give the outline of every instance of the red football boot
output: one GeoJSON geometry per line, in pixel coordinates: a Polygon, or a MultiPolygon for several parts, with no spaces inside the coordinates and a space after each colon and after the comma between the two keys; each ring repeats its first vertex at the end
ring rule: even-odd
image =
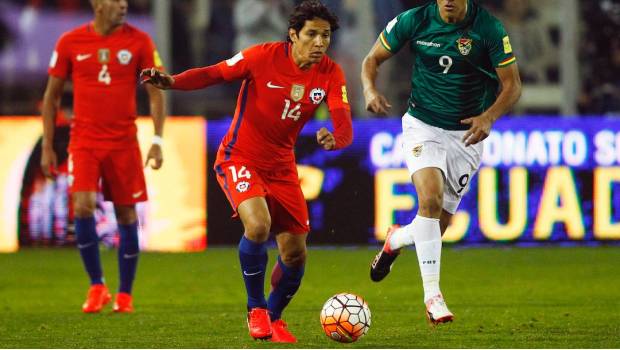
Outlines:
{"type": "Polygon", "coordinates": [[[400,253],[400,249],[393,249],[390,245],[390,238],[396,231],[401,226],[397,225],[392,225],[388,230],[386,236],[384,245],[380,252],[377,254],[371,264],[370,275],[371,281],[378,282],[384,279],[390,272],[395,260],[400,253]]]}
{"type": "Polygon", "coordinates": [[[267,309],[263,308],[252,308],[248,313],[247,318],[247,322],[249,330],[249,334],[255,339],[266,339],[272,336],[272,329],[270,317],[267,309]]]}
{"type": "Polygon", "coordinates": [[[271,324],[272,326],[272,336],[270,340],[271,342],[288,343],[296,343],[297,341],[296,337],[291,334],[287,327],[287,324],[282,320],[280,319],[275,321],[271,324]]]}
{"type": "Polygon", "coordinates": [[[96,313],[100,312],[103,307],[111,301],[111,296],[106,286],[102,284],[95,284],[90,287],[88,292],[87,299],[82,306],[82,311],[85,313],[96,313]]]}
{"type": "Polygon", "coordinates": [[[130,294],[120,292],[116,295],[116,299],[113,307],[113,311],[119,313],[129,313],[133,312],[132,297],[130,294]]]}

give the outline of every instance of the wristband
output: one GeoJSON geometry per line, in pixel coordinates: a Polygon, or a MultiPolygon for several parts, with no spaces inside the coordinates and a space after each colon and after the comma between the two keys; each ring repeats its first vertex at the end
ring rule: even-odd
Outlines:
{"type": "Polygon", "coordinates": [[[163,138],[161,136],[155,135],[152,138],[152,144],[156,145],[163,146],[163,138]]]}

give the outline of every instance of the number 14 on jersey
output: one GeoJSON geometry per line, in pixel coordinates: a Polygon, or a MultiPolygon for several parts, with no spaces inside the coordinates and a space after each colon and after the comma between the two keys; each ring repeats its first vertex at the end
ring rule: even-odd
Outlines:
{"type": "Polygon", "coordinates": [[[291,118],[295,120],[296,122],[301,116],[301,105],[302,104],[298,103],[292,108],[291,109],[292,101],[288,99],[285,99],[285,103],[283,111],[281,117],[282,120],[285,120],[287,118],[291,118]]]}

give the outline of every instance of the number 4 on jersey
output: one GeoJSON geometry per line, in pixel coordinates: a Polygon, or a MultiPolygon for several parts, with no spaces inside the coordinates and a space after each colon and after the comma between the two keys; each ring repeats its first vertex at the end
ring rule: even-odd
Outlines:
{"type": "Polygon", "coordinates": [[[111,81],[111,76],[108,70],[108,68],[106,64],[104,64],[103,63],[102,68],[98,75],[98,81],[103,83],[107,85],[110,85],[111,81]]]}

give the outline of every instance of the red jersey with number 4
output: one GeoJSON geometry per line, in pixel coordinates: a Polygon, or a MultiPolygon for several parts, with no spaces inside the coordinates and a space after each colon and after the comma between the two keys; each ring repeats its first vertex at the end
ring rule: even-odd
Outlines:
{"type": "Polygon", "coordinates": [[[74,100],[74,117],[71,134],[70,149],[87,148],[110,149],[119,149],[136,142],[136,90],[140,70],[152,67],[162,68],[162,64],[153,42],[147,34],[128,24],[123,25],[107,36],[95,33],[94,26],[90,23],[63,34],[57,43],[51,58],[48,72],[52,76],[66,80],[70,78],[73,82],[74,100]]]}
{"type": "Polygon", "coordinates": [[[346,110],[346,117],[350,119],[350,109],[347,97],[345,78],[341,67],[324,54],[321,61],[307,70],[301,70],[293,61],[290,43],[279,42],[258,45],[245,50],[217,65],[226,81],[244,79],[238,98],[234,119],[229,130],[223,139],[218,152],[216,164],[231,159],[242,159],[259,168],[268,169],[276,168],[279,164],[295,162],[293,148],[299,133],[307,121],[312,118],[318,106],[325,100],[334,117],[334,111],[340,109],[346,110]]]}

